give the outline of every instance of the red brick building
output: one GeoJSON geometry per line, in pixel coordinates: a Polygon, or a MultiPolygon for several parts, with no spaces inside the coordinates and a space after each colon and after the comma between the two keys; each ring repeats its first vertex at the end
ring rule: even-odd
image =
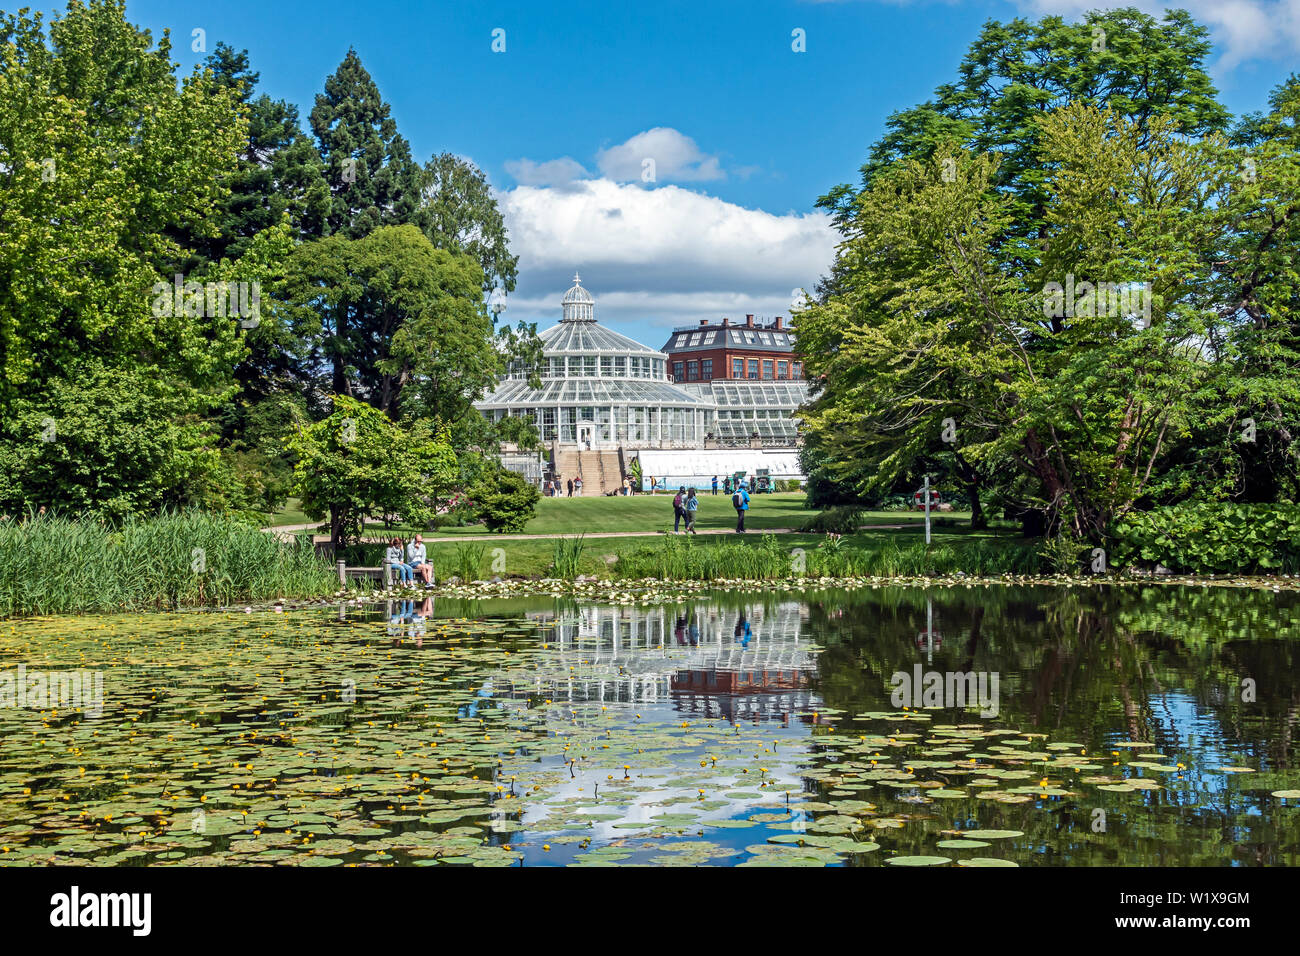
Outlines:
{"type": "Polygon", "coordinates": [[[794,332],[779,315],[771,324],[756,323],[752,314],[747,314],[744,324],[733,324],[726,317],[716,324],[703,319],[698,326],[677,328],[661,350],[669,356],[668,371],[676,383],[705,382],[723,379],[753,381],[804,381],[802,362],[794,355],[794,332]]]}

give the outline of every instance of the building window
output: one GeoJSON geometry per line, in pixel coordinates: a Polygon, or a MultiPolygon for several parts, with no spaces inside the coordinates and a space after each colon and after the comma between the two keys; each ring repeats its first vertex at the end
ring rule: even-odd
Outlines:
{"type": "Polygon", "coordinates": [[[780,379],[788,379],[788,363],[785,361],[777,361],[777,377],[780,379]]]}
{"type": "Polygon", "coordinates": [[[600,360],[600,373],[602,377],[610,377],[613,373],[613,361],[611,356],[602,356],[600,360]]]}
{"type": "Polygon", "coordinates": [[[568,359],[568,377],[578,378],[582,376],[582,361],[581,357],[571,355],[568,359]]]}
{"type": "Polygon", "coordinates": [[[626,375],[626,361],[625,357],[619,356],[614,358],[614,374],[617,376],[622,377],[626,375]]]}
{"type": "Polygon", "coordinates": [[[688,375],[688,381],[696,381],[699,377],[699,367],[697,361],[690,361],[687,363],[688,375]]]}
{"type": "Polygon", "coordinates": [[[702,378],[707,381],[712,379],[713,375],[712,363],[711,359],[702,360],[702,378]]]}
{"type": "Polygon", "coordinates": [[[743,359],[737,358],[732,360],[732,378],[737,379],[742,379],[744,376],[744,364],[743,359]]]}
{"type": "Polygon", "coordinates": [[[759,378],[759,360],[755,359],[750,359],[748,362],[748,378],[755,380],[759,378]]]}
{"type": "Polygon", "coordinates": [[[673,362],[673,373],[675,381],[683,381],[683,362],[673,362]]]}
{"type": "Polygon", "coordinates": [[[773,377],[773,360],[763,360],[763,378],[770,381],[773,377]]]}
{"type": "Polygon", "coordinates": [[[802,379],[802,363],[797,361],[793,363],[793,377],[797,379],[802,379]]]}
{"type": "Polygon", "coordinates": [[[597,356],[586,356],[583,358],[584,368],[584,376],[588,378],[594,378],[597,374],[597,356]]]}

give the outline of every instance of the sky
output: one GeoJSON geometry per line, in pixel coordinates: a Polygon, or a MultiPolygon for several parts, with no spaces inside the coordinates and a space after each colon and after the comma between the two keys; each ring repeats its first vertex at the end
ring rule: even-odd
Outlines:
{"type": "MultiPolygon", "coordinates": [[[[1112,6],[1063,0],[750,0],[746,2],[606,0],[399,2],[392,0],[127,0],[128,19],[156,35],[170,29],[174,56],[185,71],[203,60],[197,29],[207,53],[220,41],[248,51],[262,91],[298,104],[305,125],[315,96],[351,46],[357,49],[419,161],[446,150],[473,161],[487,174],[505,216],[521,276],[503,317],[552,325],[575,270],[596,299],[597,320],[658,348],[672,328],[723,317],[788,315],[795,290],[813,287],[832,262],[837,237],[814,202],[836,183],[857,181],[857,171],[890,113],[924,102],[938,84],[950,81],[983,22],[1112,6]]],[[[1208,66],[1224,103],[1235,114],[1265,109],[1268,94],[1300,61],[1300,0],[1189,0],[1181,5],[1210,29],[1216,48],[1208,66]]],[[[1164,5],[1136,0],[1130,4],[1158,14],[1164,5]]]]}

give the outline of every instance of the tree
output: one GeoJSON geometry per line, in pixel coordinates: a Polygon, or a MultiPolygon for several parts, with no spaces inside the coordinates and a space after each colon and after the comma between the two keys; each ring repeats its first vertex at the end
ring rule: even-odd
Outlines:
{"type": "Polygon", "coordinates": [[[331,543],[336,547],[358,540],[366,518],[374,514],[399,515],[411,523],[424,524],[433,515],[428,499],[445,494],[457,473],[456,459],[444,433],[435,434],[425,422],[414,422],[404,429],[374,407],[346,396],[334,396],[335,411],[325,420],[298,428],[289,440],[289,448],[296,454],[295,483],[305,513],[315,521],[329,516],[331,543]]]}
{"type": "Polygon", "coordinates": [[[177,83],[166,35],[155,46],[149,34],[126,22],[122,0],[73,1],[48,27],[25,11],[0,17],[0,256],[0,456],[20,470],[7,482],[5,509],[41,499],[111,516],[196,500],[218,459],[206,450],[213,434],[206,416],[232,392],[230,370],[243,353],[240,322],[204,308],[163,316],[152,307],[158,282],[171,283],[174,266],[191,254],[173,236],[199,233],[210,209],[219,203],[246,133],[232,94],[198,71],[177,83]],[[119,433],[103,426],[131,410],[119,433]],[[86,417],[92,408],[103,413],[103,420],[86,417]]]}
{"type": "Polygon", "coordinates": [[[412,158],[408,142],[399,134],[388,103],[384,101],[377,86],[354,50],[350,49],[336,71],[327,78],[324,92],[317,95],[309,118],[329,184],[331,203],[327,221],[327,232],[357,240],[382,225],[408,224],[414,220],[420,196],[420,169],[412,158]]]}
{"type": "Polygon", "coordinates": [[[300,127],[298,107],[283,100],[275,100],[265,94],[253,96],[260,74],[250,69],[247,51],[235,52],[229,45],[219,42],[205,63],[217,84],[233,93],[248,120],[248,136],[235,171],[228,177],[228,192],[216,216],[219,234],[197,244],[196,250],[209,261],[216,262],[223,258],[238,259],[245,253],[254,236],[288,219],[296,238],[314,238],[323,235],[331,200],[319,153],[300,127]]]}
{"type": "Polygon", "coordinates": [[[476,166],[450,153],[434,156],[423,168],[421,202],[417,217],[418,223],[435,247],[472,256],[482,267],[484,293],[500,287],[507,294],[513,291],[516,283],[518,257],[510,254],[504,221],[484,174],[476,166]]]}
{"type": "Polygon", "coordinates": [[[1158,483],[1168,488],[1187,477],[1160,468],[1207,403],[1210,370],[1196,346],[1209,334],[1209,289],[1197,277],[1197,254],[1209,245],[1205,198],[1221,175],[1212,161],[1214,144],[1186,143],[1172,120],[1155,118],[1143,126],[1113,113],[1075,104],[1042,117],[1039,139],[1047,168],[1041,245],[1027,251],[1005,242],[1019,203],[992,189],[999,163],[993,156],[940,151],[929,162],[902,160],[855,200],[854,217],[873,226],[845,243],[841,256],[849,263],[840,291],[802,315],[800,345],[811,371],[827,383],[806,420],[821,446],[846,470],[870,461],[881,484],[923,456],[949,451],[970,469],[1011,468],[1035,479],[1038,500],[1077,535],[1100,540],[1112,518],[1131,508],[1158,483]],[[1071,298],[1069,315],[1051,307],[1050,282],[1068,275],[1129,290],[1149,282],[1145,316],[1104,296],[1071,298]]]}
{"type": "Polygon", "coordinates": [[[505,368],[506,354],[496,346],[481,292],[481,270],[471,257],[435,248],[415,226],[383,226],[361,239],[351,240],[338,234],[298,248],[289,262],[285,292],[293,307],[304,363],[321,372],[321,387],[365,400],[396,418],[405,413],[451,421],[458,419],[505,368]]]}

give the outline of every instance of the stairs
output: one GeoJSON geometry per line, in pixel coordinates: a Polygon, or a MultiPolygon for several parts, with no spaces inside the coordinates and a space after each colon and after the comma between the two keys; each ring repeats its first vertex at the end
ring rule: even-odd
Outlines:
{"type": "Polygon", "coordinates": [[[558,450],[553,451],[552,461],[554,470],[564,491],[567,495],[567,479],[581,476],[584,484],[583,497],[593,497],[621,490],[622,480],[621,452],[616,449],[596,451],[579,451],[575,449],[558,450]]]}

